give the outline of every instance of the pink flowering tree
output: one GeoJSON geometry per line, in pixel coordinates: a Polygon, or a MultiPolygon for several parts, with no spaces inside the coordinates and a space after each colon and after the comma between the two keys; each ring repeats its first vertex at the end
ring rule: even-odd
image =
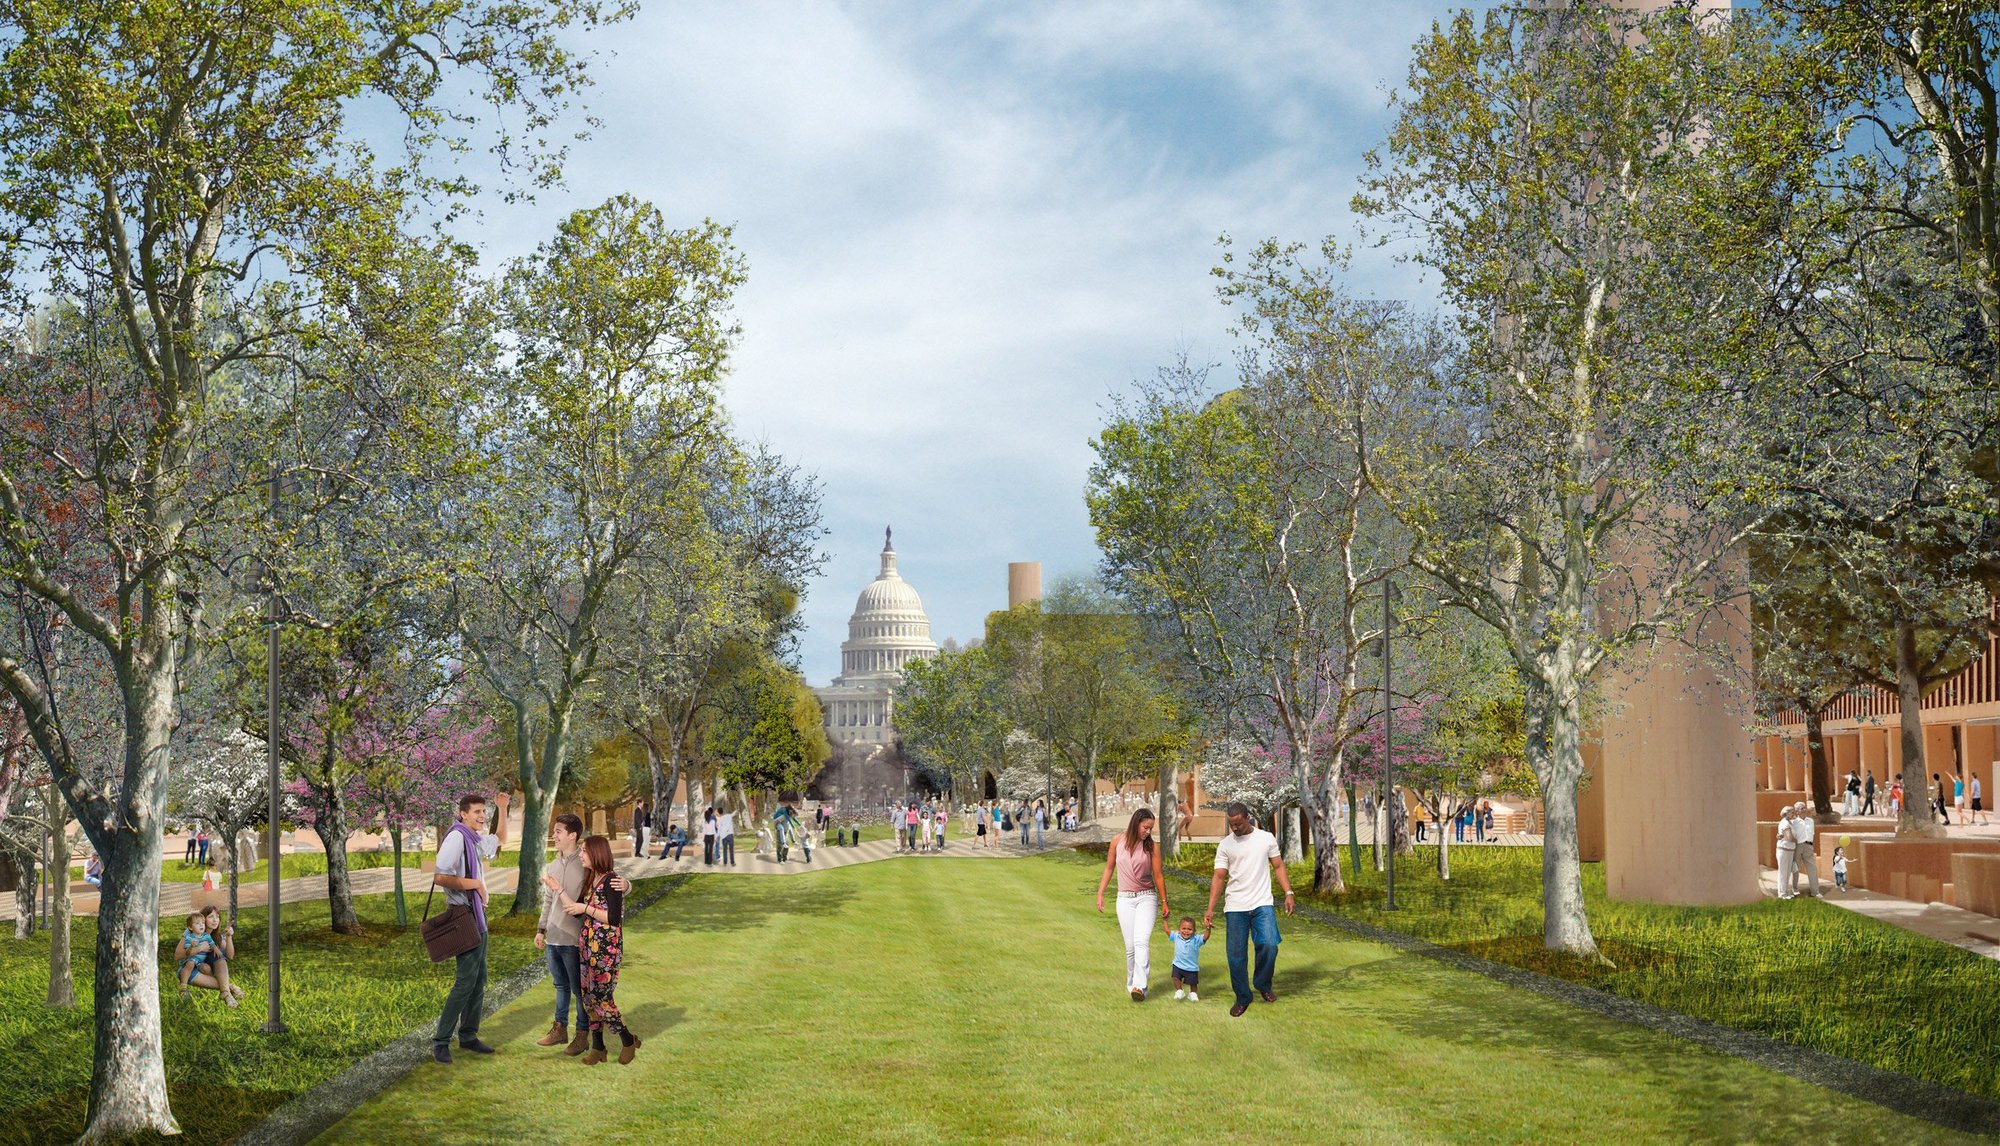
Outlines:
{"type": "Polygon", "coordinates": [[[407,926],[402,867],[404,831],[449,821],[461,794],[484,789],[487,772],[479,756],[480,745],[493,729],[490,721],[468,714],[464,708],[439,705],[425,711],[393,742],[378,743],[369,757],[374,763],[354,777],[350,805],[360,823],[380,823],[389,833],[394,853],[394,889],[397,926],[407,926]]]}
{"type": "Polygon", "coordinates": [[[286,732],[285,749],[295,778],[291,787],[300,821],[318,835],[326,854],[331,925],[335,931],[358,934],[347,856],[347,838],[358,825],[386,817],[398,850],[397,886],[400,892],[400,834],[409,823],[425,823],[436,809],[414,798],[436,787],[426,777],[441,772],[445,781],[466,784],[459,761],[474,754],[476,720],[455,715],[470,708],[462,699],[457,671],[440,672],[426,659],[407,652],[378,657],[366,670],[341,657],[330,681],[324,681],[303,716],[286,732]],[[399,785],[413,789],[408,795],[391,791],[399,785]]]}

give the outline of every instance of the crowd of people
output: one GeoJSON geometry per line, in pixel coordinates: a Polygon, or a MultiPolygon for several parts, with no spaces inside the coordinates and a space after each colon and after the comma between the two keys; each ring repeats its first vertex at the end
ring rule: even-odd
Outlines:
{"type": "MultiPolygon", "coordinates": [[[[1930,777],[1926,798],[1944,825],[1985,825],[1991,822],[1984,806],[1983,784],[1978,774],[1945,776],[1934,771],[1930,777]]],[[[1901,815],[1906,797],[1903,773],[1897,773],[1888,785],[1879,785],[1871,767],[1858,773],[1850,769],[1842,781],[1842,814],[1848,816],[1901,815]]]]}

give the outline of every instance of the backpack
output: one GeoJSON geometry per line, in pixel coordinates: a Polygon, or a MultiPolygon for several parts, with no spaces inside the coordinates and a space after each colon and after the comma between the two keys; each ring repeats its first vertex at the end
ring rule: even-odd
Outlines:
{"type": "Polygon", "coordinates": [[[1003,813],[1002,820],[1002,831],[1012,831],[1014,826],[1011,815],[1003,813]]]}

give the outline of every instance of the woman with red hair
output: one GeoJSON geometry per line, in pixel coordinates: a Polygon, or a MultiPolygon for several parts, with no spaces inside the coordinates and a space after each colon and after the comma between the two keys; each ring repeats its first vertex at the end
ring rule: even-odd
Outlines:
{"type": "Polygon", "coordinates": [[[608,882],[614,871],[608,838],[593,834],[582,843],[585,869],[581,900],[571,899],[553,876],[544,875],[544,882],[567,914],[582,917],[579,945],[582,1005],[589,1024],[591,1048],[580,1060],[586,1065],[602,1064],[608,1057],[604,1040],[606,1028],[616,1030],[621,1042],[620,1064],[630,1064],[642,1042],[626,1028],[614,995],[622,953],[622,894],[608,882]]]}

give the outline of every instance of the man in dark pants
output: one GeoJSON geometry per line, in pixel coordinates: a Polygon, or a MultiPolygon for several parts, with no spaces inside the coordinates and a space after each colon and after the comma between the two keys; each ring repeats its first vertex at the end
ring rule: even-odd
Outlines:
{"type": "Polygon", "coordinates": [[[1274,873],[1284,891],[1284,909],[1288,915],[1294,911],[1294,898],[1276,837],[1253,824],[1247,805],[1238,802],[1227,806],[1227,822],[1231,833],[1217,845],[1209,905],[1203,922],[1204,936],[1211,930],[1217,900],[1225,890],[1226,952],[1235,999],[1229,1014],[1240,1017],[1251,1003],[1253,985],[1266,1003],[1276,1002],[1273,979],[1280,937],[1271,892],[1271,878],[1274,873]],[[1255,971],[1249,969],[1249,947],[1255,943],[1255,971]]]}
{"type": "Polygon", "coordinates": [[[491,1055],[495,1050],[478,1039],[487,975],[488,936],[485,909],[488,896],[482,874],[484,861],[498,852],[497,836],[480,834],[486,820],[486,798],[476,794],[460,797],[457,821],[441,840],[436,865],[435,883],[446,890],[447,903],[470,907],[475,917],[480,938],[477,945],[456,957],[454,984],[446,999],[434,1036],[433,1054],[437,1062],[451,1064],[450,1038],[455,1027],[462,1050],[491,1055]]]}

